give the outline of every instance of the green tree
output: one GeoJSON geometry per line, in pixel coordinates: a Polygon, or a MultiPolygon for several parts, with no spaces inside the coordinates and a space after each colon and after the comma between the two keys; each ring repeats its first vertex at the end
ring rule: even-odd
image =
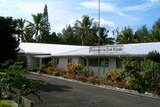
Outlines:
{"type": "Polygon", "coordinates": [[[108,37],[108,32],[110,31],[103,27],[100,27],[99,32],[99,41],[100,45],[113,44],[114,44],[114,38],[108,37]]]}
{"type": "Polygon", "coordinates": [[[45,5],[43,14],[42,15],[42,24],[41,35],[39,37],[39,42],[50,43],[52,42],[49,40],[49,39],[51,35],[50,34],[50,25],[48,16],[48,12],[47,5],[45,5]]]}
{"type": "Polygon", "coordinates": [[[129,27],[125,27],[117,36],[117,41],[116,39],[117,44],[124,44],[133,43],[134,42],[134,38],[133,29],[129,27]]]}
{"type": "Polygon", "coordinates": [[[159,42],[160,40],[160,17],[154,24],[152,28],[152,38],[154,42],[159,42]]]}
{"type": "Polygon", "coordinates": [[[45,38],[44,37],[44,41],[47,41],[44,43],[50,43],[59,44],[63,44],[63,42],[61,38],[62,37],[57,36],[55,32],[53,32],[50,34],[45,38]]]}
{"type": "Polygon", "coordinates": [[[136,90],[140,92],[145,92],[145,86],[144,88],[145,84],[143,76],[143,72],[144,73],[140,63],[139,64],[139,60],[131,58],[127,58],[123,60],[124,66],[124,67],[123,71],[125,75],[127,78],[126,87],[130,89],[136,90]]]}
{"type": "Polygon", "coordinates": [[[140,43],[151,42],[151,34],[146,25],[143,26],[135,32],[134,39],[134,40],[136,43],[140,43]]]}
{"type": "Polygon", "coordinates": [[[76,20],[75,26],[74,26],[76,34],[81,40],[81,44],[84,45],[86,45],[87,42],[91,37],[93,33],[93,28],[92,30],[93,26],[93,18],[88,17],[90,16],[84,15],[82,21],[76,20]]]}
{"type": "Polygon", "coordinates": [[[18,29],[19,31],[18,38],[21,39],[22,42],[27,42],[25,36],[25,24],[26,20],[21,18],[17,20],[18,22],[18,29]]]}
{"type": "Polygon", "coordinates": [[[81,44],[80,40],[75,36],[74,30],[69,24],[68,26],[65,26],[67,27],[62,30],[62,38],[65,44],[71,44],[72,45],[81,44]]]}
{"type": "Polygon", "coordinates": [[[43,23],[42,24],[43,14],[42,13],[38,13],[35,15],[36,14],[32,14],[33,19],[33,23],[29,21],[27,21],[28,23],[28,25],[26,26],[28,30],[29,28],[30,32],[34,33],[33,34],[33,37],[35,37],[35,41],[38,42],[40,34],[41,34],[42,27],[43,23]]]}
{"type": "Polygon", "coordinates": [[[18,39],[17,41],[16,34],[18,34],[17,25],[17,20],[12,19],[12,17],[1,17],[0,15],[0,50],[1,48],[0,57],[0,63],[4,63],[6,60],[15,58],[17,54],[18,51],[19,41],[18,39]]]}

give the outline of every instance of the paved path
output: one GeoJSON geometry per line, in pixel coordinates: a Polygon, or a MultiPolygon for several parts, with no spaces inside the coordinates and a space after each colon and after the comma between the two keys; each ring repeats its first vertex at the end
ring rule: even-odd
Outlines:
{"type": "Polygon", "coordinates": [[[41,80],[47,83],[42,85],[38,88],[42,91],[40,95],[44,101],[42,102],[41,102],[35,98],[37,97],[32,96],[28,97],[35,103],[35,106],[33,107],[160,107],[160,100],[134,95],[116,91],[100,88],[88,85],[76,83],[58,79],[36,75],[30,74],[29,77],[30,78],[38,80],[41,80]]]}

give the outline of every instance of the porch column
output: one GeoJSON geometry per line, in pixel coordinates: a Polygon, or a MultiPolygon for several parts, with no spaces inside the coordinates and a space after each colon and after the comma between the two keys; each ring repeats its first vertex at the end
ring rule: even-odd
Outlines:
{"type": "Polygon", "coordinates": [[[39,67],[41,67],[42,63],[42,58],[39,58],[39,67]]]}

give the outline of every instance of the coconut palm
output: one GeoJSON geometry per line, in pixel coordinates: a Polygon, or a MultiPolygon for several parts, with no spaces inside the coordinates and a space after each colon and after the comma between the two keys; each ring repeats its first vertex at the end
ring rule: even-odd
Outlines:
{"type": "Polygon", "coordinates": [[[82,43],[80,44],[85,45],[86,45],[87,41],[92,35],[92,32],[93,28],[92,30],[93,24],[93,18],[91,18],[87,15],[84,15],[82,21],[78,20],[76,20],[75,27],[74,26],[76,34],[76,35],[80,37],[82,43]]]}
{"type": "Polygon", "coordinates": [[[108,30],[104,27],[100,27],[99,32],[99,45],[112,44],[114,44],[114,38],[108,37],[108,34],[109,30],[108,30]]]}
{"type": "Polygon", "coordinates": [[[18,36],[19,40],[20,38],[22,42],[26,42],[25,33],[25,24],[26,20],[21,18],[19,19],[17,19],[17,24],[18,26],[17,27],[19,32],[18,36]]]}
{"type": "Polygon", "coordinates": [[[133,43],[134,41],[133,29],[130,28],[130,27],[125,27],[117,36],[117,40],[115,41],[119,44],[124,44],[133,43]]]}
{"type": "Polygon", "coordinates": [[[43,14],[42,13],[38,13],[35,15],[36,14],[32,14],[33,19],[33,23],[29,21],[27,21],[28,23],[27,28],[31,30],[31,32],[34,32],[34,36],[37,43],[39,39],[39,35],[41,34],[42,26],[43,22],[42,24],[43,14]]]}

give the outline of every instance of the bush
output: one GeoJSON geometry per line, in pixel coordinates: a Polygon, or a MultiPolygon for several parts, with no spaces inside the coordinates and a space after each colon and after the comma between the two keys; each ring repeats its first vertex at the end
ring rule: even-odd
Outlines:
{"type": "Polygon", "coordinates": [[[88,82],[94,84],[100,84],[100,79],[98,77],[94,76],[91,76],[88,78],[88,82]]]}
{"type": "Polygon", "coordinates": [[[114,83],[118,81],[120,81],[124,80],[124,75],[122,71],[117,71],[116,69],[112,69],[112,70],[107,71],[104,76],[104,78],[106,78],[108,80],[112,81],[114,83]]]}
{"type": "Polygon", "coordinates": [[[78,71],[77,73],[80,75],[84,75],[85,77],[89,77],[94,75],[93,71],[91,69],[87,68],[83,68],[83,69],[78,71]]]}
{"type": "Polygon", "coordinates": [[[144,71],[142,67],[142,64],[139,62],[140,61],[132,58],[128,58],[124,60],[125,64],[124,62],[124,69],[123,71],[125,75],[127,78],[127,88],[137,90],[139,92],[144,93],[146,91],[145,84],[144,75],[144,71]]]}
{"type": "Polygon", "coordinates": [[[160,63],[160,53],[159,53],[156,51],[151,51],[153,52],[149,52],[146,58],[155,62],[156,62],[160,63]]]}
{"type": "Polygon", "coordinates": [[[83,68],[81,64],[73,63],[68,63],[68,69],[73,70],[75,72],[79,70],[82,70],[83,68]]]}
{"type": "Polygon", "coordinates": [[[36,86],[40,83],[37,81],[32,80],[28,79],[27,78],[25,75],[26,71],[23,67],[20,62],[17,62],[15,63],[11,66],[10,66],[5,75],[1,78],[0,87],[0,92],[3,93],[4,96],[6,92],[7,97],[8,96],[12,95],[11,94],[15,96],[26,96],[30,94],[34,94],[34,95],[38,96],[38,90],[36,86]]]}
{"type": "Polygon", "coordinates": [[[87,80],[87,78],[82,75],[76,75],[76,80],[83,81],[81,82],[86,82],[87,80]]]}
{"type": "Polygon", "coordinates": [[[145,60],[142,65],[143,69],[144,69],[144,73],[143,77],[145,81],[145,87],[149,90],[155,89],[154,88],[159,86],[160,82],[160,63],[154,62],[150,60],[145,60]]]}

